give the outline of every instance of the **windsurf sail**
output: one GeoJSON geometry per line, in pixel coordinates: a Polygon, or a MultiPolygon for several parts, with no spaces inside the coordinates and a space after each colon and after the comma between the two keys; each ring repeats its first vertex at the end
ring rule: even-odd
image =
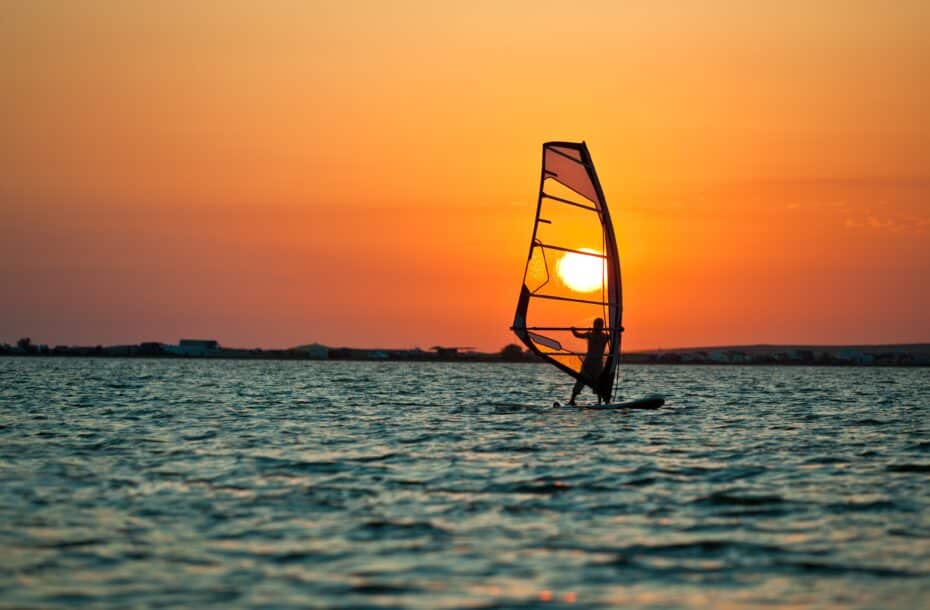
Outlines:
{"type": "Polygon", "coordinates": [[[575,379],[581,379],[595,390],[603,401],[611,402],[619,360],[622,328],[622,290],[618,250],[608,209],[590,154],[585,143],[549,142],[543,145],[542,168],[535,219],[525,271],[512,329],[529,349],[575,379]],[[608,339],[598,368],[585,363],[588,343],[583,334],[592,332],[596,318],[602,319],[608,339]]]}

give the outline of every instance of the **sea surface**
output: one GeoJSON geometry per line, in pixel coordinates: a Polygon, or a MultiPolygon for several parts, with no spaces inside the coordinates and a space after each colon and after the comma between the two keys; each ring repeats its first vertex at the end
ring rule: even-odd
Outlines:
{"type": "Polygon", "coordinates": [[[657,411],[611,412],[553,408],[552,401],[566,399],[572,384],[546,365],[0,358],[0,608],[307,608],[615,607],[634,608],[930,608],[930,369],[700,366],[628,366],[622,375],[625,398],[663,392],[669,403],[657,411]]]}

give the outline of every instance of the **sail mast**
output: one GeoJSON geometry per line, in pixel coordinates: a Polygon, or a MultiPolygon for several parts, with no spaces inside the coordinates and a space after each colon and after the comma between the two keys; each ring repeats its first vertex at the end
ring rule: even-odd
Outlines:
{"type": "Polygon", "coordinates": [[[622,323],[622,280],[619,255],[612,223],[605,197],[591,158],[585,142],[582,142],[583,155],[586,160],[593,184],[601,204],[601,215],[604,234],[605,253],[607,260],[606,280],[609,306],[608,311],[609,326],[616,331],[611,333],[611,339],[608,347],[609,351],[608,360],[605,366],[605,375],[602,379],[602,387],[599,392],[607,397],[607,403],[611,399],[614,385],[619,369],[623,328],[622,323]]]}

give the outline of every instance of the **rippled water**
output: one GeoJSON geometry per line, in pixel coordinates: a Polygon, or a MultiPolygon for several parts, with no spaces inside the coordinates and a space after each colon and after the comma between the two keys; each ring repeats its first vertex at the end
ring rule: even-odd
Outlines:
{"type": "Polygon", "coordinates": [[[605,412],[546,407],[571,389],[557,372],[542,365],[54,359],[5,359],[0,359],[0,601],[3,607],[451,607],[770,607],[926,608],[930,599],[930,371],[914,369],[629,366],[623,374],[628,397],[662,391],[670,400],[660,411],[605,412]]]}

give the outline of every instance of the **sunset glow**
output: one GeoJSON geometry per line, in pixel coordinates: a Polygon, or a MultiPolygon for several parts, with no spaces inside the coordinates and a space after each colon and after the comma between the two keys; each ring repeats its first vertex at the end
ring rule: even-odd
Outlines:
{"type": "Polygon", "coordinates": [[[594,2],[577,12],[550,2],[247,2],[69,3],[36,0],[7,5],[0,27],[0,228],[0,343],[26,336],[48,344],[110,344],[209,336],[226,345],[283,347],[307,343],[402,347],[461,344],[494,351],[512,340],[509,328],[523,275],[539,184],[540,145],[553,139],[588,142],[615,226],[623,269],[625,349],[744,343],[878,343],[930,341],[930,36],[930,3],[768,2],[648,3],[594,2]]]}

